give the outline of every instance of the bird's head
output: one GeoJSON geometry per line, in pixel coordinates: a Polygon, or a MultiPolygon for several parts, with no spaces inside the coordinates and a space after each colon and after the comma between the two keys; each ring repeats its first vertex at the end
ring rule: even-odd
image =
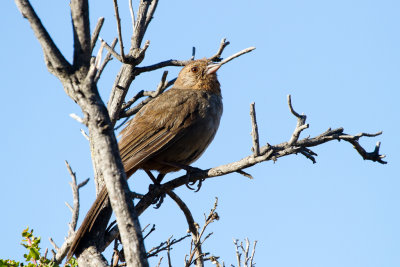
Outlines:
{"type": "Polygon", "coordinates": [[[183,89],[195,89],[204,90],[220,94],[220,85],[217,78],[216,71],[220,68],[221,64],[214,64],[206,59],[202,59],[200,60],[196,60],[190,63],[183,68],[180,72],[177,79],[174,84],[174,88],[183,89]]]}

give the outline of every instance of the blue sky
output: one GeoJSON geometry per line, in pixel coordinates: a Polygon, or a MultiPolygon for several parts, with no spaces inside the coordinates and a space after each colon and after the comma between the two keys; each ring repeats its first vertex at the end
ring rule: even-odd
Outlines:
{"type": "MultiPolygon", "coordinates": [[[[381,152],[386,154],[389,164],[383,165],[362,160],[350,144],[334,142],[318,146],[314,151],[319,154],[316,165],[301,156],[292,156],[260,164],[247,170],[256,178],[252,181],[234,174],[207,181],[199,193],[194,193],[185,188],[175,190],[191,209],[196,220],[203,225],[203,213],[208,213],[214,202],[214,197],[219,197],[218,211],[221,219],[208,228],[215,234],[205,244],[203,250],[221,257],[228,266],[236,263],[232,238],[258,240],[255,262],[260,266],[340,266],[344,267],[400,266],[399,165],[399,112],[397,104],[399,98],[400,44],[400,3],[396,1],[341,0],[335,1],[184,1],[161,1],[145,38],[152,41],[142,66],[172,58],[186,59],[191,56],[192,45],[197,48],[197,58],[214,55],[223,36],[231,42],[223,54],[227,56],[249,46],[256,46],[256,50],[229,63],[218,71],[224,98],[224,113],[218,134],[206,153],[193,165],[202,168],[212,167],[238,160],[251,153],[249,104],[255,100],[261,143],[277,144],[288,140],[297,122],[287,109],[286,96],[291,93],[295,111],[307,114],[310,127],[302,135],[316,135],[331,127],[344,127],[346,134],[383,131],[383,136],[360,141],[368,150],[372,150],[377,141],[382,141],[381,152]]],[[[69,184],[70,178],[63,161],[68,160],[80,180],[91,178],[90,184],[81,190],[82,213],[86,211],[94,199],[93,177],[88,144],[79,131],[82,126],[69,117],[70,112],[80,114],[80,110],[65,94],[59,81],[46,70],[41,49],[28,24],[22,17],[12,1],[5,1],[0,9],[2,61],[0,74],[3,123],[0,139],[2,150],[0,157],[1,179],[0,211],[3,216],[0,233],[0,258],[22,259],[21,232],[28,225],[43,239],[42,248],[51,247],[47,238],[52,237],[60,246],[67,232],[70,213],[64,202],[73,203],[69,184]]],[[[62,53],[70,60],[72,55],[72,34],[67,1],[31,1],[62,53]]],[[[173,234],[176,238],[185,235],[187,227],[184,217],[174,203],[167,199],[159,210],[150,209],[140,218],[142,226],[153,222],[158,228],[146,241],[146,248],[150,249],[173,234]]],[[[100,15],[106,18],[101,37],[110,43],[116,35],[112,1],[90,1],[92,29],[100,15]]],[[[137,90],[155,89],[163,72],[159,70],[141,75],[132,83],[130,96],[137,90]]],[[[106,102],[120,64],[113,60],[99,83],[99,90],[106,102]]],[[[121,1],[120,5],[126,47],[129,41],[131,30],[127,3],[121,1]]],[[[146,192],[149,180],[142,173],[130,180],[130,186],[139,192],[146,192]]],[[[185,242],[172,250],[173,262],[179,267],[190,247],[185,242]]],[[[169,69],[170,80],[177,75],[179,68],[169,69]]]]}

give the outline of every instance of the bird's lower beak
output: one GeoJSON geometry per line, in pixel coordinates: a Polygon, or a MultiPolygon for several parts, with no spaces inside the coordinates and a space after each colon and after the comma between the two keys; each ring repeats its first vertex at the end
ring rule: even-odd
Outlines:
{"type": "Polygon", "coordinates": [[[206,69],[206,73],[207,75],[210,74],[215,73],[221,66],[221,64],[211,64],[209,65],[208,65],[206,69]]]}

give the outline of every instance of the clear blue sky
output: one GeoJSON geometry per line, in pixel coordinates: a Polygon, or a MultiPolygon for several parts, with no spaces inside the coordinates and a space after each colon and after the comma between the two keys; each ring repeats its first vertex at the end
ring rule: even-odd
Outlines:
{"type": "MultiPolygon", "coordinates": [[[[250,135],[249,104],[255,100],[262,144],[274,144],[289,140],[296,121],[287,108],[286,95],[291,94],[295,109],[308,115],[309,128],[303,135],[316,135],[331,127],[344,127],[346,134],[383,131],[383,136],[360,141],[368,150],[372,150],[377,141],[382,141],[381,151],[387,155],[388,165],[364,161],[349,144],[334,142],[314,148],[318,155],[316,165],[301,156],[292,156],[247,169],[256,179],[250,180],[235,174],[207,181],[199,193],[194,193],[185,188],[176,191],[191,208],[197,221],[203,225],[203,213],[208,213],[215,196],[219,197],[219,212],[221,219],[208,228],[215,234],[205,243],[203,251],[222,257],[228,267],[236,262],[232,238],[258,240],[256,259],[257,266],[344,267],[400,266],[399,122],[400,24],[400,2],[395,0],[281,1],[161,1],[145,38],[152,42],[142,66],[171,58],[184,59],[190,58],[192,45],[196,47],[198,58],[214,54],[222,37],[232,42],[225,51],[225,57],[251,45],[257,47],[255,51],[231,62],[219,70],[224,100],[224,113],[220,129],[214,141],[205,154],[194,166],[204,168],[216,166],[240,159],[250,153],[251,141],[250,135]]],[[[81,190],[82,212],[86,211],[94,199],[93,177],[88,144],[79,131],[82,126],[69,117],[70,112],[80,114],[80,110],[65,94],[59,81],[46,70],[41,49],[28,24],[22,17],[12,1],[3,1],[0,8],[1,42],[1,110],[2,118],[0,168],[0,211],[2,215],[0,231],[0,258],[22,259],[21,232],[28,225],[43,239],[42,248],[51,247],[47,238],[52,237],[60,246],[67,232],[70,212],[63,202],[73,203],[69,184],[70,178],[63,162],[67,159],[80,180],[91,178],[90,184],[81,190]]],[[[31,1],[63,54],[70,60],[72,53],[72,37],[68,1],[31,1]]],[[[145,242],[148,249],[172,235],[179,237],[185,234],[187,227],[184,217],[172,201],[167,200],[159,210],[149,209],[140,219],[142,224],[155,223],[158,230],[145,242]]],[[[112,1],[90,1],[92,29],[99,16],[107,17],[100,37],[110,42],[116,35],[112,1]]],[[[162,74],[161,70],[145,74],[134,80],[131,90],[155,89],[162,74]]],[[[99,84],[99,89],[106,102],[119,65],[114,59],[99,84]]],[[[124,40],[128,44],[131,30],[126,1],[121,1],[124,40]]],[[[180,266],[189,248],[186,242],[172,250],[174,265],[180,266]]],[[[131,185],[137,192],[145,192],[149,180],[141,174],[132,178],[131,185]]],[[[170,67],[169,79],[175,77],[179,69],[170,67]]]]}

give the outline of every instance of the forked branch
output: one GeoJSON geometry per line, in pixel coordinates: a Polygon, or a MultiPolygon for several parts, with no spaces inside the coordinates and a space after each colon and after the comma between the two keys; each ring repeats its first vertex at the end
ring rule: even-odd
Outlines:
{"type": "Polygon", "coordinates": [[[89,178],[78,184],[77,183],[76,175],[67,161],[65,161],[66,166],[72,180],[70,184],[72,190],[73,200],[73,205],[72,207],[66,202],[67,207],[71,210],[72,216],[71,222],[68,224],[69,228],[68,234],[64,242],[61,247],[58,247],[50,237],[50,241],[54,247],[55,251],[54,257],[54,261],[59,264],[65,257],[68,251],[72,241],[74,237],[76,227],[78,219],[80,206],[79,189],[86,185],[89,180],[89,178]]]}
{"type": "Polygon", "coordinates": [[[139,215],[150,205],[152,200],[164,193],[186,184],[224,175],[241,170],[262,162],[271,160],[276,161],[278,158],[294,154],[300,153],[304,155],[309,159],[315,161],[316,154],[309,148],[334,140],[342,140],[352,144],[358,153],[366,160],[370,160],[378,162],[382,164],[387,164],[383,161],[384,155],[379,154],[379,142],[373,152],[367,152],[359,143],[360,137],[374,137],[379,135],[383,132],[372,134],[362,133],[355,135],[345,134],[343,128],[334,129],[334,130],[329,129],[321,134],[312,138],[308,137],[299,140],[300,133],[309,126],[305,124],[306,115],[299,115],[293,108],[289,97],[288,96],[290,112],[297,118],[297,124],[289,141],[278,144],[273,146],[268,144],[260,148],[260,156],[250,155],[238,161],[216,167],[181,176],[163,184],[159,187],[154,188],[154,190],[149,192],[136,204],[136,209],[139,215]]]}

